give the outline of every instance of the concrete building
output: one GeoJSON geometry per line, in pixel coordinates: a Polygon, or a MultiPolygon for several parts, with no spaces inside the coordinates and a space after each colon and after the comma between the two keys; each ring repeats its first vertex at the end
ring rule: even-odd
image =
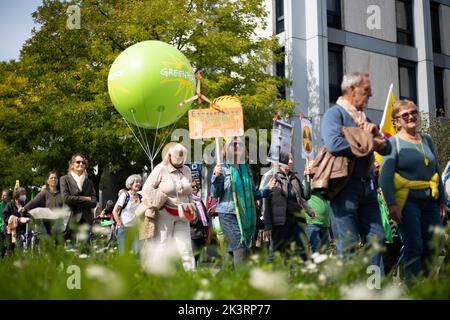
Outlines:
{"type": "MultiPolygon", "coordinates": [[[[340,94],[340,83],[344,73],[352,71],[368,72],[371,78],[373,95],[369,103],[367,114],[374,122],[379,123],[381,119],[389,86],[393,82],[395,98],[408,98],[416,102],[421,110],[428,113],[430,117],[439,116],[450,118],[450,0],[265,0],[269,13],[269,26],[266,34],[273,34],[277,36],[286,56],[284,63],[278,63],[274,68],[274,73],[292,80],[292,86],[282,89],[281,93],[297,102],[296,113],[303,113],[313,120],[315,146],[320,145],[319,127],[321,117],[340,94]]],[[[299,121],[297,120],[293,144],[300,145],[299,121]]],[[[301,148],[293,148],[298,160],[301,148]]],[[[296,170],[301,170],[302,164],[297,161],[296,170]]]]}

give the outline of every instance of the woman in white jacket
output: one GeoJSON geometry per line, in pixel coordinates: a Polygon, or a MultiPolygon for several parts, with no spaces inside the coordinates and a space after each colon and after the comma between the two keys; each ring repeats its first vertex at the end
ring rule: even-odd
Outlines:
{"type": "Polygon", "coordinates": [[[156,222],[156,233],[152,243],[156,245],[154,256],[155,263],[158,263],[158,256],[166,254],[173,244],[181,256],[184,269],[187,271],[195,269],[195,261],[191,244],[189,219],[180,215],[179,205],[185,209],[181,214],[195,211],[195,206],[192,199],[192,189],[191,184],[192,178],[190,169],[185,165],[187,153],[186,148],[180,144],[175,144],[169,148],[161,163],[156,166],[150,174],[143,187],[143,194],[148,194],[157,189],[166,194],[168,198],[166,204],[159,212],[156,222]]]}

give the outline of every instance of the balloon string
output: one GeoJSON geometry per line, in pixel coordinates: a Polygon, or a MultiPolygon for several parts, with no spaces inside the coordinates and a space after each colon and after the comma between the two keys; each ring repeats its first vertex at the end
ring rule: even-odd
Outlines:
{"type": "MultiPolygon", "coordinates": [[[[153,161],[156,157],[157,156],[153,153],[154,149],[151,153],[150,151],[150,147],[149,142],[150,141],[146,140],[146,144],[150,154],[152,155],[152,163],[151,163],[153,166],[153,161]]],[[[149,108],[144,108],[147,118],[147,119],[151,119],[152,117],[152,116],[149,111],[149,108]]],[[[157,134],[153,136],[154,142],[156,138],[156,137],[157,134]]],[[[159,122],[158,125],[159,127],[159,122]]],[[[147,135],[146,136],[147,138],[147,135]]]]}
{"type": "Polygon", "coordinates": [[[154,157],[155,159],[157,155],[165,144],[165,143],[167,140],[167,139],[170,135],[170,134],[173,130],[176,124],[175,122],[171,127],[169,131],[168,132],[168,133],[163,140],[159,145],[154,155],[154,157]]]}
{"type": "MultiPolygon", "coordinates": [[[[133,112],[132,111],[133,120],[135,121],[135,125],[142,140],[142,142],[145,146],[145,140],[139,126],[138,127],[137,121],[133,112]]],[[[150,150],[148,143],[146,146],[148,148],[144,150],[146,150],[146,154],[150,155],[150,158],[152,155],[150,151],[150,150]]]]}
{"type": "Polygon", "coordinates": [[[156,158],[155,152],[154,154],[156,144],[157,136],[160,124],[160,121],[162,112],[159,111],[158,113],[159,113],[157,125],[155,134],[153,142],[152,153],[156,158]]]}
{"type": "Polygon", "coordinates": [[[149,159],[150,160],[151,160],[151,156],[150,155],[147,151],[146,149],[141,142],[132,128],[128,122],[125,118],[123,118],[125,122],[131,131],[141,147],[149,159]]]}
{"type": "Polygon", "coordinates": [[[147,149],[151,155],[150,150],[150,149],[147,136],[147,132],[143,129],[142,128],[144,139],[145,144],[147,148],[147,149]]]}

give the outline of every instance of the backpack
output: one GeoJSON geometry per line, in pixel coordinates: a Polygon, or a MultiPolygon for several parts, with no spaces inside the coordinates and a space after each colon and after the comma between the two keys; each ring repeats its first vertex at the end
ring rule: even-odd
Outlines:
{"type": "MultiPolygon", "coordinates": [[[[119,215],[120,218],[122,211],[127,205],[130,199],[130,195],[128,191],[127,190],[125,200],[123,205],[120,210],[119,215]]],[[[140,203],[142,200],[142,195],[139,193],[137,193],[140,203]]]]}

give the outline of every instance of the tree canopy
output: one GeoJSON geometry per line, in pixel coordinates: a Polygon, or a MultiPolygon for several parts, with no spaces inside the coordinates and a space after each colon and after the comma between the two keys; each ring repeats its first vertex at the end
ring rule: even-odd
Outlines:
{"type": "MultiPolygon", "coordinates": [[[[270,128],[273,114],[277,112],[288,112],[294,103],[279,98],[278,86],[285,84],[284,80],[268,75],[267,70],[280,57],[275,53],[280,51],[275,37],[261,38],[256,35],[257,30],[265,28],[267,13],[261,0],[232,1],[228,0],[163,0],[141,1],[86,0],[72,1],[45,0],[32,16],[40,28],[33,30],[32,36],[23,46],[19,60],[0,64],[0,161],[2,169],[0,173],[0,186],[12,186],[17,178],[24,184],[40,185],[48,171],[55,168],[65,173],[71,154],[81,151],[89,160],[91,169],[97,165],[96,187],[104,169],[142,168],[148,161],[123,120],[111,103],[107,89],[107,76],[114,59],[126,48],[141,41],[156,40],[167,42],[182,51],[190,61],[194,69],[202,69],[202,93],[211,98],[223,95],[235,95],[241,99],[244,109],[245,128],[270,128]],[[74,4],[79,6],[81,15],[80,29],[67,29],[67,7],[74,4]]],[[[169,133],[167,129],[158,131],[148,131],[149,139],[160,141],[169,133]]],[[[176,123],[176,128],[187,128],[187,114],[176,123]]]]}

